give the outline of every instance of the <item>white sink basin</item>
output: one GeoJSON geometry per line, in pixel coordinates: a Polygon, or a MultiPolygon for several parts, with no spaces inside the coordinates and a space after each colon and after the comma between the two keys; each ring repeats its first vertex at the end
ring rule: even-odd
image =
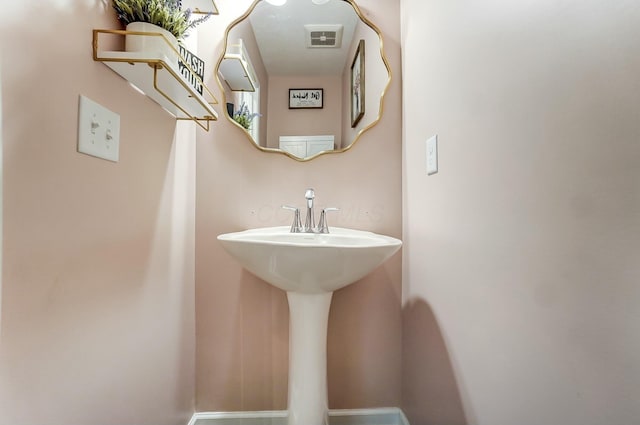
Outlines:
{"type": "Polygon", "coordinates": [[[283,290],[301,293],[321,293],[332,292],[358,280],[366,275],[396,252],[402,243],[399,239],[364,231],[332,227],[329,234],[291,233],[288,226],[261,228],[219,235],[218,239],[226,250],[246,269],[267,282],[283,290]]]}

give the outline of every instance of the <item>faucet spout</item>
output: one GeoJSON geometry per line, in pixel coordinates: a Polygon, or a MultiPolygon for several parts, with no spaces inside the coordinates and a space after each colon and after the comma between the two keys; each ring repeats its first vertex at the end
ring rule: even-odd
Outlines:
{"type": "Polygon", "coordinates": [[[308,188],[305,193],[305,197],[307,201],[307,205],[309,209],[310,208],[313,206],[313,201],[315,197],[315,193],[313,188],[308,188]]]}
{"type": "Polygon", "coordinates": [[[305,198],[307,202],[307,209],[304,227],[304,232],[313,232],[315,229],[315,219],[313,207],[315,195],[313,188],[308,188],[305,193],[305,198]]]}

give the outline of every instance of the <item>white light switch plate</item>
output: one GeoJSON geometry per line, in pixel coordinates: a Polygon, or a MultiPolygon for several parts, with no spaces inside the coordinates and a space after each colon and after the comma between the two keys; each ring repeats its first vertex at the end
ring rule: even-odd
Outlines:
{"type": "Polygon", "coordinates": [[[86,97],[81,95],[79,101],[78,134],[78,152],[115,162],[119,161],[119,143],[120,121],[119,115],[105,108],[99,104],[86,97]]]}
{"type": "Polygon", "coordinates": [[[426,141],[426,154],[427,170],[427,174],[430,175],[434,174],[438,172],[438,152],[437,135],[434,135],[426,141]]]}

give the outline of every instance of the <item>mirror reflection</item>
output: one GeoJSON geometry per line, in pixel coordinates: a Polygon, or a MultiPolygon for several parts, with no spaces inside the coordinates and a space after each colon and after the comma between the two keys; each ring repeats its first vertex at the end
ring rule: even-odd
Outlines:
{"type": "Polygon", "coordinates": [[[298,160],[308,160],[322,153],[345,152],[358,140],[363,132],[377,123],[382,112],[382,100],[390,79],[390,71],[384,55],[381,36],[375,25],[364,18],[352,0],[289,0],[281,5],[276,5],[276,0],[256,0],[244,15],[232,23],[227,30],[224,55],[218,62],[217,74],[224,93],[227,116],[238,125],[258,148],[272,152],[282,152],[298,160]]]}

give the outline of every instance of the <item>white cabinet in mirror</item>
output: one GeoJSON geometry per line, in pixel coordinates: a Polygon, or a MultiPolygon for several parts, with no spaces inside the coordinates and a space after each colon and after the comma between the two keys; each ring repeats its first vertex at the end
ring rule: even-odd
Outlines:
{"type": "Polygon", "coordinates": [[[280,136],[279,141],[279,147],[282,151],[287,152],[296,157],[302,159],[306,159],[323,152],[334,151],[335,136],[331,135],[319,135],[317,136],[280,136]]]}
{"type": "Polygon", "coordinates": [[[337,153],[346,151],[380,120],[384,95],[391,79],[391,72],[384,52],[382,36],[378,28],[363,15],[353,0],[327,0],[323,2],[301,1],[289,1],[278,7],[265,0],[255,0],[244,14],[230,24],[226,31],[224,52],[218,62],[216,74],[227,105],[226,116],[232,121],[244,104],[245,112],[255,120],[250,126],[240,124],[239,128],[255,147],[265,152],[283,153],[299,161],[307,161],[327,152],[337,153]],[[322,89],[323,97],[322,106],[311,108],[289,107],[289,89],[322,89]],[[366,93],[364,104],[353,105],[353,63],[357,56],[364,70],[355,89],[366,93]],[[283,135],[298,135],[309,140],[303,144],[298,141],[282,140],[283,135]],[[354,106],[364,116],[353,126],[352,115],[354,106]],[[331,134],[332,141],[316,142],[313,138],[331,134]],[[328,28],[320,31],[308,30],[319,27],[328,28]],[[253,93],[248,100],[247,93],[253,93]]]}

